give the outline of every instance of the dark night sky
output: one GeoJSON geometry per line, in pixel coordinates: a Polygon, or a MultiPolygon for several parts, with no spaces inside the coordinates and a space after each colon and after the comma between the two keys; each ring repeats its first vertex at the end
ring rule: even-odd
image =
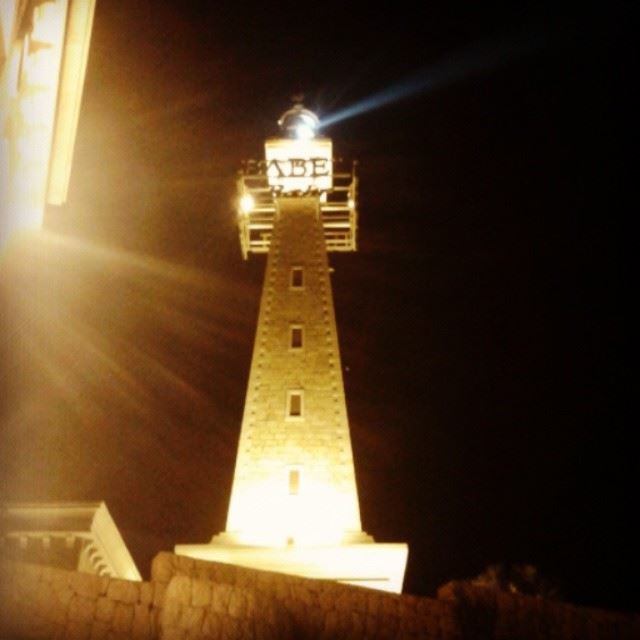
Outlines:
{"type": "Polygon", "coordinates": [[[438,78],[437,86],[329,127],[339,155],[360,160],[360,252],[332,257],[334,292],[364,529],[381,541],[407,541],[411,547],[405,590],[428,595],[448,579],[470,577],[496,562],[531,562],[574,603],[637,611],[637,529],[631,522],[637,450],[631,446],[634,418],[628,353],[628,266],[622,226],[631,175],[623,160],[628,137],[622,106],[630,94],[631,35],[625,14],[610,8],[570,16],[546,9],[489,9],[481,3],[450,3],[411,9],[401,3],[365,12],[335,4],[213,3],[98,0],[69,201],[46,216],[49,235],[18,248],[3,260],[5,399],[2,410],[2,493],[14,500],[105,499],[144,575],[153,554],[178,542],[204,542],[224,527],[264,266],[262,257],[241,258],[233,211],[234,174],[243,158],[257,157],[294,91],[304,90],[307,106],[325,116],[405,80],[438,78]]]}

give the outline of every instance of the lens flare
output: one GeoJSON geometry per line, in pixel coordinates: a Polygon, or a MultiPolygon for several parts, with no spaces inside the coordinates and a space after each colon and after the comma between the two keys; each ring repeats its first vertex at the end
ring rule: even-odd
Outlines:
{"type": "Polygon", "coordinates": [[[179,458],[185,456],[202,471],[196,485],[209,488],[212,483],[209,456],[215,456],[229,467],[234,459],[236,437],[232,429],[243,395],[235,391],[239,381],[232,367],[249,334],[252,314],[246,315],[253,292],[226,273],[205,272],[156,258],[43,231],[20,237],[0,258],[0,299],[2,303],[0,342],[0,358],[7,376],[3,380],[2,427],[0,431],[0,485],[4,494],[18,500],[75,499],[83,494],[110,497],[132,486],[161,487],[169,476],[174,483],[191,483],[179,458]]]}

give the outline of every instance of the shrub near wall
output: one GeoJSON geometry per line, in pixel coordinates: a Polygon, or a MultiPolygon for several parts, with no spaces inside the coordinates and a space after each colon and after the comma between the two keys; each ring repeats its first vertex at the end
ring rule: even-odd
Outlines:
{"type": "Polygon", "coordinates": [[[640,640],[640,616],[636,615],[575,606],[571,604],[522,594],[504,592],[489,588],[472,586],[466,583],[453,581],[438,589],[438,598],[455,603],[456,618],[464,638],[488,638],[498,640],[640,640]]]}

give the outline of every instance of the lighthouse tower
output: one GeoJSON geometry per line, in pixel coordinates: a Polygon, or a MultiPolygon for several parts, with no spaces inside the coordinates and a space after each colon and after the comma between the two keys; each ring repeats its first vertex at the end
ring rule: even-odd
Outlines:
{"type": "Polygon", "coordinates": [[[280,118],[281,137],[266,140],[264,161],[246,163],[239,180],[238,218],[241,248],[246,259],[250,253],[268,253],[268,257],[226,528],[207,545],[177,545],[177,554],[312,577],[326,578],[400,593],[408,554],[407,544],[378,544],[362,530],[345,398],[327,252],[356,250],[356,172],[335,172],[331,139],[316,137],[318,117],[298,103],[280,118]]]}

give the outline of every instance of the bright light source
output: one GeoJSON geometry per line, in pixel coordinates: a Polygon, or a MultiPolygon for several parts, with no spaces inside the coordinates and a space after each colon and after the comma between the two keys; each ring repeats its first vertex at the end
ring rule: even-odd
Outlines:
{"type": "Polygon", "coordinates": [[[313,138],[315,134],[313,128],[309,125],[305,123],[299,123],[296,127],[295,132],[297,139],[309,139],[313,138]]]}
{"type": "Polygon", "coordinates": [[[232,533],[238,541],[245,545],[282,547],[292,540],[299,546],[341,544],[348,532],[360,529],[357,498],[341,493],[339,486],[334,486],[330,480],[323,481],[312,472],[308,473],[298,487],[298,494],[290,495],[289,469],[282,468],[272,475],[234,489],[226,530],[232,533]],[[331,504],[330,512],[317,508],[324,504],[331,504]]]}
{"type": "Polygon", "coordinates": [[[293,138],[307,140],[315,137],[316,131],[319,125],[319,119],[313,112],[303,107],[302,104],[295,104],[292,108],[285,112],[279,120],[278,123],[282,130],[288,137],[293,138]]]}
{"type": "Polygon", "coordinates": [[[352,209],[355,208],[355,201],[353,198],[349,198],[348,201],[348,207],[352,209]]]}
{"type": "Polygon", "coordinates": [[[0,1],[0,210],[0,249],[10,240],[10,236],[23,230],[36,230],[42,227],[45,205],[50,204],[60,205],[65,203],[85,72],[95,1],[28,3],[15,1],[9,2],[0,1]]]}
{"type": "Polygon", "coordinates": [[[250,213],[254,209],[255,205],[255,200],[250,194],[246,193],[240,198],[240,202],[239,204],[241,212],[246,215],[250,213]]]}

